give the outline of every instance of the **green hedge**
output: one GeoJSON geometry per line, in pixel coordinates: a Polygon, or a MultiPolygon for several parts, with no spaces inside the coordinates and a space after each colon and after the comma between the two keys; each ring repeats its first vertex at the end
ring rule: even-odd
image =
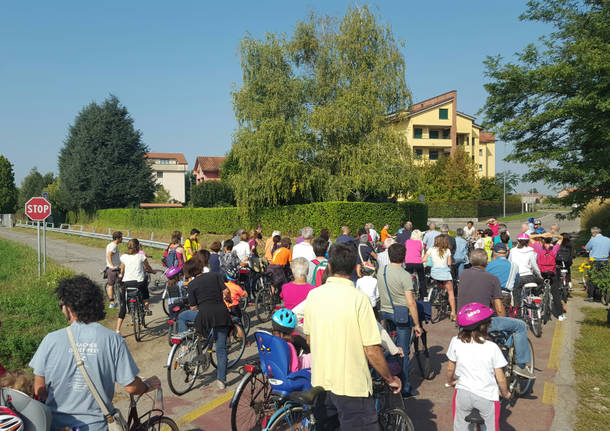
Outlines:
{"type": "MultiPolygon", "coordinates": [[[[429,217],[442,218],[466,218],[470,217],[475,218],[495,216],[500,217],[503,212],[503,201],[483,201],[473,200],[471,201],[446,201],[432,202],[428,203],[428,209],[429,217]]],[[[521,211],[521,201],[519,197],[515,196],[508,196],[506,203],[506,214],[517,213],[521,211]]]]}
{"type": "Polygon", "coordinates": [[[179,230],[186,233],[194,227],[205,233],[228,234],[240,227],[251,228],[261,222],[267,234],[273,228],[288,234],[296,234],[301,227],[312,226],[316,232],[325,227],[330,229],[332,235],[340,235],[340,226],[347,225],[354,231],[370,221],[380,230],[384,223],[389,223],[392,231],[396,230],[407,220],[411,220],[417,228],[424,228],[427,220],[427,208],[425,204],[409,202],[387,203],[336,202],[317,203],[256,209],[250,213],[234,207],[228,208],[189,208],[167,209],[107,209],[98,211],[95,223],[109,227],[120,229],[148,229],[154,231],[168,231],[179,230]]]}

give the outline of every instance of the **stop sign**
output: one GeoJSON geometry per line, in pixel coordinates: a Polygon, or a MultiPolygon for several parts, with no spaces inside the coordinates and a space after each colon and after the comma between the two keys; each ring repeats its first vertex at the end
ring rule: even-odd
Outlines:
{"type": "Polygon", "coordinates": [[[42,221],[46,219],[51,213],[51,205],[45,198],[41,197],[34,197],[26,202],[25,207],[25,213],[31,220],[36,221],[42,221]]]}

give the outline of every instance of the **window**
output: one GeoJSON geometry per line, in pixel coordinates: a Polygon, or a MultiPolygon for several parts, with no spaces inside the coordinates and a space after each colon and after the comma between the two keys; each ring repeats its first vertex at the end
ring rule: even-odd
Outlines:
{"type": "Polygon", "coordinates": [[[415,149],[415,159],[422,159],[423,155],[423,150],[421,149],[415,149]]]}
{"type": "Polygon", "coordinates": [[[482,172],[483,170],[483,165],[481,164],[479,164],[479,172],[482,172]]]}
{"type": "Polygon", "coordinates": [[[429,159],[432,160],[438,160],[439,156],[438,151],[430,151],[429,154],[429,159]]]}
{"type": "Polygon", "coordinates": [[[465,138],[466,145],[470,144],[469,143],[469,138],[467,135],[465,138]]]}
{"type": "Polygon", "coordinates": [[[439,109],[439,119],[448,119],[448,109],[439,109]]]}
{"type": "Polygon", "coordinates": [[[483,150],[481,149],[479,149],[479,157],[482,157],[483,155],[483,150]]]}
{"type": "Polygon", "coordinates": [[[475,156],[473,155],[471,157],[473,162],[475,160],[475,156]]]}
{"type": "Polygon", "coordinates": [[[161,159],[157,162],[160,164],[168,164],[171,162],[167,159],[161,159]]]}
{"type": "Polygon", "coordinates": [[[414,128],[414,138],[422,138],[422,128],[414,128]]]}
{"type": "Polygon", "coordinates": [[[163,179],[163,172],[159,171],[156,173],[157,179],[163,179]]]}
{"type": "Polygon", "coordinates": [[[430,130],[429,133],[429,138],[432,139],[438,139],[439,137],[439,131],[437,130],[430,130]]]}
{"type": "Polygon", "coordinates": [[[442,136],[443,139],[450,139],[450,129],[443,129],[442,136]]]}

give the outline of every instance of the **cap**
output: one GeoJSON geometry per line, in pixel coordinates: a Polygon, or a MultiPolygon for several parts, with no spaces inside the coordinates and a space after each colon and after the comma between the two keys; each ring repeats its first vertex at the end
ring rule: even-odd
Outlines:
{"type": "Polygon", "coordinates": [[[507,245],[504,243],[498,243],[494,245],[493,250],[495,252],[501,252],[506,253],[508,250],[507,245]]]}

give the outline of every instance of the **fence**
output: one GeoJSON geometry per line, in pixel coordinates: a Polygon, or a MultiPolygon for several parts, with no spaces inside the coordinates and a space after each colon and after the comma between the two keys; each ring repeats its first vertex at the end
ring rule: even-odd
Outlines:
{"type": "MultiPolygon", "coordinates": [[[[112,229],[108,227],[108,233],[95,232],[95,228],[93,226],[91,232],[85,231],[82,225],[61,224],[56,228],[54,223],[46,223],[47,231],[85,237],[91,238],[102,239],[110,241],[112,240],[112,229]],[[81,229],[72,229],[75,227],[80,228],[81,229]]],[[[138,238],[139,242],[144,246],[160,249],[166,249],[169,244],[164,242],[154,241],[154,232],[151,232],[151,240],[138,238]]],[[[14,225],[17,227],[36,229],[37,225],[36,222],[26,221],[25,223],[19,222],[14,225]]],[[[130,231],[127,231],[127,235],[122,238],[126,240],[131,239],[130,235],[130,231]]],[[[45,224],[44,221],[41,226],[45,224]]]]}

